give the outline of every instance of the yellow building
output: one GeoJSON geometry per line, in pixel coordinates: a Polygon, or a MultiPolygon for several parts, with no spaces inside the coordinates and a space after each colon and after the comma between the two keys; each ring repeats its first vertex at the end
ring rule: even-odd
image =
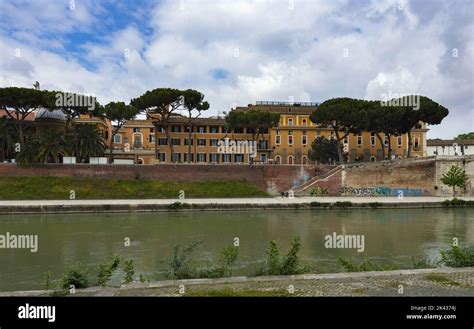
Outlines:
{"type": "MultiPolygon", "coordinates": [[[[168,129],[173,146],[173,160],[163,127],[156,119],[136,120],[128,121],[114,138],[114,149],[115,158],[133,159],[135,163],[143,164],[164,163],[188,163],[188,145],[191,144],[190,162],[195,163],[225,164],[230,163],[249,163],[251,154],[249,148],[242,147],[230,153],[222,153],[219,142],[228,139],[232,141],[251,141],[253,135],[243,127],[227,132],[224,118],[220,117],[200,118],[194,119],[191,137],[189,142],[189,127],[188,118],[181,116],[172,116],[168,129]]],[[[269,130],[256,145],[257,151],[253,159],[253,163],[269,163],[293,165],[298,164],[309,164],[308,153],[311,147],[311,143],[318,137],[333,138],[334,130],[311,122],[310,115],[317,107],[316,103],[257,102],[256,104],[245,107],[238,107],[232,111],[258,110],[279,113],[280,117],[279,125],[269,130]]],[[[374,134],[369,132],[363,132],[358,135],[350,134],[344,141],[344,149],[349,162],[360,161],[382,161],[382,152],[380,142],[374,134]]],[[[412,134],[413,148],[411,153],[414,158],[426,155],[426,127],[422,124],[422,128],[413,130],[412,134]]],[[[392,156],[398,158],[404,158],[407,152],[408,144],[407,135],[391,137],[392,151],[392,156]]],[[[386,158],[388,153],[388,139],[382,134],[384,140],[386,158]]]]}

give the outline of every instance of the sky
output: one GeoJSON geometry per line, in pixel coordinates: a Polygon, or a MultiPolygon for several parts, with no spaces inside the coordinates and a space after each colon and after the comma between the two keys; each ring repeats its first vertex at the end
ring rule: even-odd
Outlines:
{"type": "Polygon", "coordinates": [[[385,95],[418,94],[429,97],[451,110],[449,116],[439,125],[430,127],[428,138],[451,138],[474,129],[474,0],[178,0],[149,1],[145,0],[0,0],[0,87],[15,86],[32,88],[35,81],[40,81],[41,89],[60,90],[96,96],[101,105],[115,100],[127,102],[149,90],[162,87],[200,90],[211,105],[208,115],[216,115],[235,107],[262,101],[322,102],[335,96],[379,100],[385,95]]]}

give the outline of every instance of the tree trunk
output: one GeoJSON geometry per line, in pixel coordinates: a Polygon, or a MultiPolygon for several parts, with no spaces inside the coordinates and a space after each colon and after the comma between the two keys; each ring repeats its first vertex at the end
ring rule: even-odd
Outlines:
{"type": "Polygon", "coordinates": [[[408,143],[407,158],[410,158],[411,157],[412,141],[411,135],[411,131],[408,131],[407,133],[408,143]]]}
{"type": "Polygon", "coordinates": [[[380,135],[380,133],[376,132],[375,134],[381,145],[382,151],[382,161],[385,160],[385,146],[383,141],[380,135]]]}
{"type": "Polygon", "coordinates": [[[389,160],[392,160],[392,153],[391,140],[391,136],[392,135],[388,134],[388,154],[389,160]]]}
{"type": "Polygon", "coordinates": [[[335,133],[337,141],[337,149],[339,161],[339,164],[343,164],[344,162],[341,143],[341,140],[345,137],[341,138],[340,139],[339,133],[336,127],[333,126],[333,129],[335,133]]]}
{"type": "Polygon", "coordinates": [[[170,149],[170,163],[174,163],[173,159],[174,157],[174,149],[173,145],[172,140],[170,137],[169,130],[167,125],[164,125],[164,127],[166,126],[165,130],[165,134],[168,142],[168,145],[170,149]]]}
{"type": "Polygon", "coordinates": [[[112,137],[109,143],[109,157],[108,161],[110,165],[111,164],[113,163],[113,141],[115,134],[112,134],[112,137]]]}

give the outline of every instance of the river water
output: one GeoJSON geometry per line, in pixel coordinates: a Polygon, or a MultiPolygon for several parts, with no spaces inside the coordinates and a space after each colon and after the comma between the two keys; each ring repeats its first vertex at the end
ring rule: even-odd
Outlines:
{"type": "MultiPolygon", "coordinates": [[[[474,212],[470,209],[368,209],[363,210],[297,210],[285,211],[258,210],[234,212],[186,212],[107,214],[69,214],[0,216],[0,235],[11,234],[27,234],[38,235],[38,252],[32,252],[28,249],[0,249],[0,291],[38,289],[44,289],[45,272],[52,272],[52,279],[60,279],[66,265],[78,262],[89,268],[92,274],[99,263],[117,254],[134,261],[136,275],[142,274],[149,279],[164,279],[167,266],[165,261],[176,244],[185,245],[195,240],[204,242],[195,250],[195,261],[198,266],[208,266],[216,262],[220,250],[238,238],[240,246],[236,275],[253,274],[265,258],[265,250],[270,240],[275,240],[285,253],[295,235],[301,236],[302,248],[300,254],[304,262],[314,268],[316,272],[338,272],[343,270],[336,259],[339,255],[354,261],[368,260],[380,263],[398,264],[402,267],[409,267],[414,256],[425,255],[435,258],[439,249],[448,247],[455,236],[461,244],[474,244],[474,212]],[[364,236],[365,247],[363,253],[354,249],[325,249],[325,236],[334,234],[351,234],[364,236]]],[[[111,283],[119,283],[121,274],[117,273],[111,283]]]]}

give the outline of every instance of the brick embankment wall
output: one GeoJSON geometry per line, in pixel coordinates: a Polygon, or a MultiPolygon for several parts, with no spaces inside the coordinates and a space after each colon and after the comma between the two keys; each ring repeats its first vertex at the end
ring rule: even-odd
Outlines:
{"type": "Polygon", "coordinates": [[[168,164],[146,165],[100,165],[78,164],[48,164],[25,166],[21,166],[14,164],[0,164],[0,176],[45,176],[113,178],[132,179],[151,179],[163,181],[186,181],[190,182],[225,180],[238,180],[245,179],[271,194],[276,194],[301,184],[315,175],[316,171],[323,173],[329,170],[324,166],[257,165],[252,166],[246,165],[190,165],[182,164],[176,165],[168,164]]]}

